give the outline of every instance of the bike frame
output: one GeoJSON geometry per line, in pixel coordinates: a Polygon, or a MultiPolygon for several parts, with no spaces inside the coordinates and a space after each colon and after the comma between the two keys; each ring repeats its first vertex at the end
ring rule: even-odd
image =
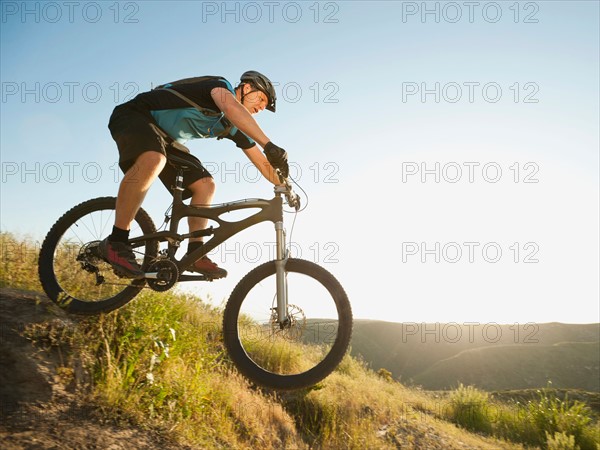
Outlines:
{"type": "MultiPolygon", "coordinates": [[[[169,260],[176,264],[181,273],[197,260],[239,232],[259,223],[267,221],[273,222],[275,226],[276,244],[276,272],[277,306],[278,321],[282,325],[287,321],[287,286],[285,274],[285,265],[289,255],[285,247],[285,231],[283,225],[283,201],[282,196],[288,191],[282,186],[274,186],[275,197],[271,200],[257,199],[248,199],[210,206],[198,206],[188,205],[183,202],[183,170],[179,168],[176,177],[176,184],[173,188],[173,200],[169,230],[146,234],[129,240],[133,248],[143,245],[146,240],[156,240],[160,242],[168,242],[167,256],[169,260]],[[182,234],[177,233],[179,222],[186,217],[198,217],[207,218],[218,223],[218,227],[182,234]],[[193,252],[184,256],[179,260],[175,259],[175,254],[181,242],[187,239],[202,236],[213,236],[210,240],[193,252]],[[231,222],[223,220],[220,216],[233,211],[260,208],[258,212],[246,218],[231,222]]],[[[203,275],[180,275],[178,281],[205,281],[210,279],[203,275]]],[[[157,279],[157,272],[146,272],[146,279],[157,279]]]]}

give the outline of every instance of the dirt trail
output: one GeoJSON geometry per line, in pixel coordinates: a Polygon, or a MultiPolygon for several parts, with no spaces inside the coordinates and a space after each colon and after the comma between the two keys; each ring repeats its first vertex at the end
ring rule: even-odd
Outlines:
{"type": "Polygon", "coordinates": [[[24,335],[27,326],[53,321],[65,326],[73,324],[67,315],[54,305],[44,296],[38,293],[7,288],[0,288],[0,446],[1,450],[26,449],[161,449],[188,448],[175,445],[145,430],[105,421],[97,409],[85,401],[77,386],[83,377],[82,373],[71,374],[66,382],[60,371],[63,357],[60,347],[54,346],[46,350],[35,346],[24,335]]]}

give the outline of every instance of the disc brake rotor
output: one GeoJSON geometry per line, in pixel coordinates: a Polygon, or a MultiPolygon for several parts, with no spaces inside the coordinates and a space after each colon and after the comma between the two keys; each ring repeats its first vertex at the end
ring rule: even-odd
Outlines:
{"type": "Polygon", "coordinates": [[[292,304],[288,304],[288,311],[286,323],[279,323],[278,318],[277,309],[272,307],[271,320],[271,327],[272,335],[276,335],[282,337],[287,340],[294,341],[298,341],[303,335],[306,328],[306,319],[304,311],[296,305],[292,304]]]}

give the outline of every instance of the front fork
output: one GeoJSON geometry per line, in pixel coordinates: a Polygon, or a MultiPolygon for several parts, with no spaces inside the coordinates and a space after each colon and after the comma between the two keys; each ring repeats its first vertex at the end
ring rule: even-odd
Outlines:
{"type": "Polygon", "coordinates": [[[282,221],[275,222],[276,240],[276,258],[275,262],[276,270],[277,306],[278,322],[281,328],[287,323],[288,319],[287,310],[288,312],[288,298],[287,281],[285,267],[289,256],[289,252],[286,248],[285,241],[285,232],[282,221]]]}

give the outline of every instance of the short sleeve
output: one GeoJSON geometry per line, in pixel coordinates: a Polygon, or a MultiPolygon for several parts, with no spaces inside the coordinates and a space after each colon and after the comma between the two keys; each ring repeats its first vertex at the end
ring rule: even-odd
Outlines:
{"type": "Polygon", "coordinates": [[[245,150],[251,148],[256,145],[255,141],[250,138],[240,130],[235,127],[230,134],[224,137],[234,142],[238,148],[245,150]]]}

